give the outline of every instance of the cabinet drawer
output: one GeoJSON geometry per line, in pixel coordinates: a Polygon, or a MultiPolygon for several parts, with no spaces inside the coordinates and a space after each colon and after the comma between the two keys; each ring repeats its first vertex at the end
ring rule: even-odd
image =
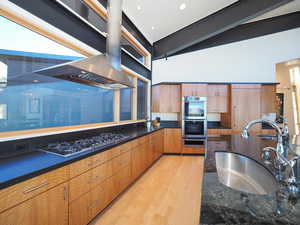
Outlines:
{"type": "Polygon", "coordinates": [[[83,159],[79,161],[73,163],[69,165],[70,169],[70,178],[72,178],[79,175],[92,168],[92,157],[88,157],[88,158],[83,159]]]}
{"type": "Polygon", "coordinates": [[[121,145],[120,148],[120,150],[121,154],[127,152],[131,150],[135,144],[136,143],[132,141],[121,145]]]}
{"type": "Polygon", "coordinates": [[[0,191],[0,212],[37,195],[59,184],[64,182],[69,179],[69,167],[65,166],[56,170],[43,174],[39,176],[7,188],[0,191]]]}
{"type": "Polygon", "coordinates": [[[106,179],[112,176],[113,175],[112,168],[112,161],[109,161],[91,170],[91,178],[90,182],[91,188],[92,188],[98,185],[106,179]]]}
{"type": "Polygon", "coordinates": [[[126,166],[113,177],[114,179],[114,188],[115,192],[117,195],[123,191],[130,183],[131,179],[131,168],[130,166],[126,166]]]}
{"type": "Polygon", "coordinates": [[[183,146],[182,149],[182,153],[185,154],[204,154],[205,152],[205,148],[204,146],[202,147],[203,146],[199,147],[193,147],[183,146]]]}
{"type": "Polygon", "coordinates": [[[104,163],[109,160],[109,152],[107,151],[103,151],[105,152],[102,152],[93,156],[92,155],[91,161],[92,167],[94,167],[104,163]]]}
{"type": "Polygon", "coordinates": [[[78,198],[85,193],[89,191],[91,186],[90,185],[92,178],[92,174],[91,170],[90,170],[70,180],[69,184],[70,186],[69,201],[71,202],[78,198]]]}
{"type": "Polygon", "coordinates": [[[131,151],[129,152],[124,153],[117,157],[112,160],[113,175],[114,174],[116,173],[124,167],[128,165],[131,161],[131,151]]]}
{"type": "Polygon", "coordinates": [[[144,136],[138,139],[138,145],[142,144],[146,142],[149,142],[150,138],[150,135],[145,135],[147,136],[144,136]]]}
{"type": "Polygon", "coordinates": [[[114,149],[109,150],[110,158],[114,158],[120,155],[121,153],[121,146],[117,146],[117,147],[112,148],[114,149]]]}

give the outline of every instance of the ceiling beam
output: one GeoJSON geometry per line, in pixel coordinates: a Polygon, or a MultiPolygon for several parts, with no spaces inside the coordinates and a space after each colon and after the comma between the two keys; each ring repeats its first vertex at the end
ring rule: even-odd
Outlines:
{"type": "Polygon", "coordinates": [[[231,43],[245,40],[262,36],[284,31],[292,29],[299,28],[300,26],[300,11],[288,14],[257,21],[240,25],[234,28],[215,36],[196,44],[177,52],[171,56],[177,55],[200,50],[208,48],[231,43]]]}
{"type": "Polygon", "coordinates": [[[166,57],[200,42],[219,34],[225,31],[233,28],[247,21],[265,13],[280,6],[292,1],[294,0],[241,0],[221,10],[198,21],[166,37],[154,43],[154,59],[158,59],[166,57]]]}

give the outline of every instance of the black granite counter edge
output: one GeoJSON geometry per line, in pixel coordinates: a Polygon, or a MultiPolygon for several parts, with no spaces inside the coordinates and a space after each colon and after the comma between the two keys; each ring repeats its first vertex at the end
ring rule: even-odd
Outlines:
{"type": "MultiPolygon", "coordinates": [[[[179,121],[170,121],[164,120],[160,122],[160,126],[164,128],[181,128],[181,125],[179,121]]],[[[231,129],[231,127],[229,127],[221,125],[219,121],[208,121],[207,126],[208,129],[231,129]]]]}
{"type": "Polygon", "coordinates": [[[165,127],[161,127],[157,128],[152,128],[152,130],[145,130],[144,132],[140,132],[136,135],[118,143],[106,146],[97,150],[94,150],[90,152],[89,151],[85,153],[79,154],[73,157],[67,158],[62,157],[60,158],[67,159],[66,161],[58,162],[58,163],[48,167],[23,175],[20,176],[12,179],[10,179],[4,182],[0,183],[0,190],[16,184],[27,180],[51,171],[62,167],[72,163],[102,152],[126,143],[128,142],[147,135],[162,129],[165,127]]]}
{"type": "Polygon", "coordinates": [[[164,120],[160,121],[160,127],[165,128],[181,128],[181,125],[179,121],[171,121],[164,120]]]}

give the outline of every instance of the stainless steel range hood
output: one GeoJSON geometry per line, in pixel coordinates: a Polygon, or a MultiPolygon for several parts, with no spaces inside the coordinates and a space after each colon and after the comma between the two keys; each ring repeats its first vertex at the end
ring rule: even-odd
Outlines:
{"type": "MultiPolygon", "coordinates": [[[[121,51],[120,47],[122,14],[122,0],[108,0],[108,23],[107,46],[107,54],[98,55],[75,61],[65,63],[32,72],[36,75],[34,76],[45,75],[49,77],[61,79],[84,84],[97,87],[108,88],[130,88],[134,87],[133,80],[128,76],[121,72],[121,51]]],[[[24,78],[21,76],[17,76],[10,79],[15,82],[30,80],[30,77],[24,78]]]]}
{"type": "Polygon", "coordinates": [[[35,73],[49,76],[61,79],[75,82],[85,84],[92,86],[106,88],[123,88],[134,87],[133,82],[128,76],[123,74],[119,71],[112,67],[106,55],[97,55],[80,60],[74,61],[68,63],[62,64],[37,71],[35,73]]]}

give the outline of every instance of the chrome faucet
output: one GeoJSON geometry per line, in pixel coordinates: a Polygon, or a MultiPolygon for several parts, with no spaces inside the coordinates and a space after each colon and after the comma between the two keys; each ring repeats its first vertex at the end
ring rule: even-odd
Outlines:
{"type": "Polygon", "coordinates": [[[259,119],[258,120],[254,120],[250,122],[244,127],[241,135],[243,136],[241,137],[248,139],[249,135],[249,129],[254,125],[260,123],[265,123],[269,125],[275,129],[277,133],[277,144],[276,151],[281,155],[285,154],[284,153],[283,138],[283,133],[281,129],[276,122],[270,121],[272,120],[259,119]]]}
{"type": "MultiPolygon", "coordinates": [[[[295,173],[293,168],[296,163],[300,158],[299,156],[295,157],[290,160],[289,160],[287,156],[285,156],[285,151],[284,144],[289,144],[288,141],[289,137],[288,124],[287,120],[283,118],[284,123],[284,127],[282,128],[281,129],[277,123],[270,120],[266,120],[262,119],[254,120],[248,123],[244,128],[241,135],[242,137],[247,139],[249,136],[249,129],[254,125],[260,123],[265,123],[269,125],[275,129],[277,133],[277,144],[276,148],[270,147],[266,147],[262,150],[263,152],[263,158],[267,160],[271,159],[270,158],[270,151],[275,152],[276,157],[279,171],[289,166],[289,170],[287,176],[289,177],[284,181],[287,183],[291,193],[298,194],[300,191],[298,187],[297,188],[297,183],[295,173]],[[285,142],[282,141],[284,140],[285,142]]],[[[277,178],[280,179],[281,181],[281,178],[277,178]]]]}

